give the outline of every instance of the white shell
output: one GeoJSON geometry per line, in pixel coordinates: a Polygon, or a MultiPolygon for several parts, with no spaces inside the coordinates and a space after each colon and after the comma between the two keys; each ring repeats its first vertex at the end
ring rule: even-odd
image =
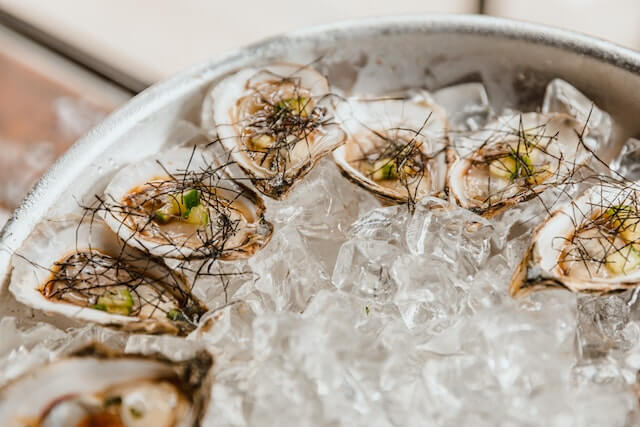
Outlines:
{"type": "MultiPolygon", "coordinates": [[[[40,290],[51,276],[51,269],[55,263],[79,250],[94,249],[114,257],[122,256],[124,246],[115,233],[98,218],[90,221],[75,217],[41,223],[28,238],[13,258],[13,268],[9,288],[16,300],[28,306],[50,313],[54,313],[74,319],[123,328],[131,331],[180,333],[176,326],[164,319],[148,318],[121,315],[73,304],[63,301],[56,301],[46,298],[40,290]]],[[[155,273],[166,275],[168,268],[158,264],[155,268],[165,270],[151,271],[147,262],[145,268],[150,276],[155,273]]],[[[179,275],[172,275],[184,292],[188,286],[179,275]]]]}
{"type": "MultiPolygon", "coordinates": [[[[551,186],[570,178],[575,169],[584,164],[591,154],[582,144],[578,135],[584,131],[583,136],[584,145],[591,147],[594,142],[581,123],[568,115],[555,114],[525,113],[503,116],[488,124],[484,129],[454,138],[452,143],[457,158],[449,169],[448,182],[451,197],[458,205],[488,217],[498,214],[508,207],[530,199],[551,186]],[[537,137],[548,140],[553,137],[554,142],[549,145],[548,149],[553,158],[562,158],[552,182],[544,182],[528,187],[517,186],[514,182],[509,186],[513,193],[501,188],[505,197],[498,197],[489,203],[475,199],[469,195],[467,175],[474,162],[483,158],[482,152],[498,144],[518,141],[518,133],[520,129],[539,129],[540,133],[537,137]]],[[[485,195],[488,199],[490,189],[485,195]]]]}
{"type": "Polygon", "coordinates": [[[603,210],[611,206],[626,204],[631,200],[640,200],[640,188],[636,185],[625,185],[613,183],[601,183],[589,189],[580,197],[554,211],[534,232],[531,244],[523,260],[513,276],[510,288],[511,295],[521,295],[538,288],[560,286],[575,292],[606,292],[634,287],[640,285],[640,269],[611,277],[574,277],[564,272],[560,261],[563,252],[572,236],[588,221],[596,215],[601,215],[603,210]]]}
{"type": "Polygon", "coordinates": [[[348,141],[333,152],[334,160],[345,176],[382,199],[395,203],[408,201],[410,197],[406,189],[399,190],[381,185],[355,168],[349,160],[350,150],[366,151],[370,148],[375,149],[375,144],[371,139],[378,139],[373,132],[383,134],[391,130],[402,133],[409,137],[418,139],[421,143],[419,149],[425,154],[433,157],[425,168],[427,178],[421,183],[416,199],[443,194],[445,188],[447,169],[447,152],[448,140],[447,135],[448,127],[444,111],[425,94],[404,99],[393,98],[359,99],[352,99],[338,108],[338,116],[348,135],[348,141]]]}
{"type": "MultiPolygon", "coordinates": [[[[310,92],[312,99],[326,107],[328,111],[325,117],[330,121],[333,101],[329,95],[329,86],[326,78],[310,67],[297,64],[277,63],[260,68],[243,69],[222,80],[211,91],[205,99],[201,116],[202,126],[216,136],[231,154],[233,159],[251,179],[258,190],[269,197],[277,199],[285,198],[295,183],[305,175],[321,157],[330,152],[344,140],[344,132],[334,123],[323,124],[313,132],[316,137],[311,144],[304,144],[304,152],[300,151],[300,157],[290,164],[284,172],[273,171],[258,164],[249,154],[240,136],[244,125],[238,117],[238,100],[250,93],[254,84],[281,78],[294,78],[299,80],[299,85],[310,92]]],[[[295,147],[302,146],[302,140],[295,147]]]]}
{"type": "MultiPolygon", "coordinates": [[[[81,353],[36,368],[17,378],[0,389],[0,425],[7,427],[22,427],[36,424],[47,410],[60,399],[73,396],[98,394],[114,386],[142,381],[164,380],[175,381],[180,386],[191,387],[184,382],[180,371],[180,366],[167,360],[133,355],[98,354],[92,355],[96,352],[91,345],[81,353]]],[[[194,426],[205,404],[199,390],[195,390],[196,396],[184,395],[187,405],[184,418],[178,421],[177,427],[194,426]]],[[[195,369],[205,370],[197,375],[206,375],[212,359],[203,357],[180,363],[197,364],[201,365],[195,369]]],[[[126,425],[141,425],[137,422],[126,425]]],[[[152,417],[157,414],[148,414],[152,417]]]]}
{"type": "MultiPolygon", "coordinates": [[[[188,172],[198,173],[210,169],[215,164],[210,154],[205,150],[188,148],[177,148],[159,154],[128,166],[119,171],[108,185],[104,192],[105,204],[119,206],[124,197],[137,187],[156,179],[168,178],[168,176],[188,172]]],[[[219,259],[234,259],[249,256],[268,242],[272,231],[272,225],[264,220],[264,205],[261,199],[249,189],[228,178],[221,172],[215,172],[224,179],[223,185],[216,189],[222,196],[242,204],[250,213],[250,222],[232,237],[243,245],[235,251],[226,251],[219,259]]],[[[127,244],[144,251],[154,256],[183,259],[196,258],[205,258],[213,256],[219,248],[204,246],[193,248],[176,241],[168,241],[161,243],[148,237],[125,225],[126,212],[117,209],[104,209],[102,213],[105,221],[127,244]]]]}

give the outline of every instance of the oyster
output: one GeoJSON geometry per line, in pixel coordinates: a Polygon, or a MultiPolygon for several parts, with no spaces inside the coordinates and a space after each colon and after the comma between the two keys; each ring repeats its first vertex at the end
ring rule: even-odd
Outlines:
{"type": "Polygon", "coordinates": [[[486,217],[491,217],[514,205],[531,199],[548,188],[565,183],[573,176],[577,168],[584,164],[592,152],[587,148],[596,144],[589,134],[588,128],[571,116],[560,114],[525,113],[500,117],[484,129],[455,139],[454,144],[458,157],[449,169],[448,182],[451,198],[461,206],[486,217]]]}
{"type": "Polygon", "coordinates": [[[206,312],[206,308],[192,296],[184,278],[161,263],[136,250],[128,249],[101,220],[82,221],[76,217],[42,224],[33,232],[14,256],[10,290],[18,301],[30,307],[80,320],[115,326],[132,332],[187,334],[195,328],[201,315],[206,312]]]}
{"type": "Polygon", "coordinates": [[[376,195],[384,201],[392,203],[414,202],[428,196],[444,196],[447,167],[447,124],[443,110],[424,96],[415,96],[407,99],[391,98],[383,98],[368,100],[354,100],[341,106],[339,113],[342,123],[348,134],[347,142],[335,150],[333,154],[334,160],[347,178],[376,195]]]}
{"type": "Polygon", "coordinates": [[[249,257],[269,241],[273,228],[271,224],[264,220],[264,203],[253,191],[224,175],[222,166],[216,166],[206,152],[197,149],[179,148],[161,154],[122,169],[107,186],[104,199],[98,208],[109,226],[128,244],[154,256],[184,259],[196,259],[209,258],[227,260],[249,257]]]}
{"type": "Polygon", "coordinates": [[[177,363],[158,357],[149,357],[127,354],[119,354],[96,345],[91,345],[69,356],[32,370],[0,389],[0,424],[6,427],[75,427],[98,426],[125,427],[187,427],[198,426],[206,405],[209,378],[208,373],[212,363],[212,357],[202,351],[194,359],[177,363]]]}
{"type": "Polygon", "coordinates": [[[202,113],[202,124],[206,129],[215,130],[219,139],[237,163],[248,175],[258,190],[268,196],[277,199],[284,199],[295,183],[303,177],[321,157],[330,152],[344,140],[344,133],[334,121],[332,115],[332,101],[327,80],[320,74],[308,66],[284,63],[278,63],[257,69],[244,69],[228,77],[216,85],[206,99],[202,113]]]}
{"type": "Polygon", "coordinates": [[[603,182],[591,188],[578,198],[553,212],[534,232],[531,245],[513,276],[510,288],[511,295],[520,295],[539,288],[561,286],[575,292],[604,292],[626,289],[640,285],[640,189],[637,185],[603,182]]]}

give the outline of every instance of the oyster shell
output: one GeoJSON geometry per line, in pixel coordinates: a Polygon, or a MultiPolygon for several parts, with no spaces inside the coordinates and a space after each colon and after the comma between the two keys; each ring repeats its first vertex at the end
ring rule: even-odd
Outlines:
{"type": "Polygon", "coordinates": [[[219,82],[206,97],[202,112],[202,126],[217,133],[217,137],[230,153],[232,157],[250,178],[258,190],[271,198],[284,199],[295,183],[305,175],[321,157],[330,152],[344,140],[344,133],[332,118],[332,101],[327,80],[311,67],[295,64],[277,63],[260,68],[243,69],[219,82]]]}
{"type": "Polygon", "coordinates": [[[199,317],[206,312],[206,307],[193,297],[184,278],[161,263],[138,251],[127,248],[107,226],[97,218],[92,221],[82,221],[77,217],[40,224],[13,257],[13,269],[9,289],[18,301],[30,307],[80,320],[118,327],[132,332],[165,333],[184,335],[195,329],[199,317]]]}
{"type": "Polygon", "coordinates": [[[591,153],[587,148],[597,144],[591,137],[584,124],[565,114],[524,113],[500,117],[482,130],[456,138],[453,143],[458,157],[449,169],[448,182],[451,197],[459,205],[485,217],[495,216],[511,206],[531,199],[548,188],[567,182],[574,174],[576,170],[590,158],[591,153]]]}
{"type": "Polygon", "coordinates": [[[426,96],[415,96],[407,99],[391,98],[382,98],[367,100],[352,100],[339,108],[338,114],[348,134],[347,142],[336,149],[333,154],[334,160],[348,179],[371,192],[384,201],[390,203],[414,202],[429,196],[444,196],[447,167],[447,122],[443,110],[426,96]]]}
{"type": "Polygon", "coordinates": [[[0,424],[6,427],[24,427],[29,426],[52,427],[111,426],[132,427],[186,427],[198,426],[206,406],[210,379],[208,374],[213,360],[206,352],[199,353],[194,359],[176,363],[160,357],[148,357],[129,354],[119,354],[96,345],[91,345],[69,356],[34,369],[4,386],[0,391],[0,424]]]}
{"type": "Polygon", "coordinates": [[[124,168],[116,174],[105,190],[105,197],[99,209],[108,225],[128,244],[154,256],[184,259],[195,259],[210,258],[228,260],[249,257],[269,241],[273,228],[264,218],[265,204],[253,191],[226,176],[222,166],[217,166],[206,152],[198,149],[177,148],[124,168]]]}
{"type": "Polygon", "coordinates": [[[574,292],[606,292],[640,286],[640,186],[603,182],[591,188],[578,198],[553,212],[534,232],[531,245],[513,276],[510,288],[511,295],[521,295],[534,290],[547,287],[564,287],[574,292]]]}

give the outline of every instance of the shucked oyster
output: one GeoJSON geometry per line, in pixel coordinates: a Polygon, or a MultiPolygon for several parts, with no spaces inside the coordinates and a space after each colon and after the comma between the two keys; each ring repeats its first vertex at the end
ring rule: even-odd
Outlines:
{"type": "Polygon", "coordinates": [[[218,83],[206,99],[202,115],[203,126],[208,129],[215,128],[218,137],[238,164],[249,176],[256,187],[267,196],[278,199],[285,198],[293,185],[307,173],[320,158],[331,151],[344,140],[344,133],[333,119],[328,82],[323,76],[308,66],[280,63],[257,69],[244,69],[218,83]]]}
{"type": "Polygon", "coordinates": [[[606,292],[640,286],[640,187],[631,184],[601,183],[591,188],[580,197],[552,213],[534,233],[530,247],[513,277],[510,289],[511,295],[520,295],[539,288],[561,286],[575,292],[606,292]]]}
{"type": "Polygon", "coordinates": [[[546,189],[567,182],[591,154],[587,148],[598,144],[589,136],[589,128],[571,116],[560,114],[525,113],[501,117],[482,130],[456,139],[454,145],[459,157],[449,169],[448,182],[451,196],[459,205],[487,217],[491,217],[514,205],[532,198],[546,189]]]}
{"type": "Polygon", "coordinates": [[[77,219],[68,219],[41,224],[30,236],[14,258],[10,289],[18,301],[31,307],[81,320],[116,326],[129,331],[151,333],[168,333],[186,335],[196,327],[199,318],[207,309],[191,295],[184,277],[139,251],[126,248],[113,232],[99,218],[91,222],[77,219]]]}
{"type": "Polygon", "coordinates": [[[442,196],[444,192],[447,167],[447,124],[443,111],[426,97],[414,97],[409,99],[385,98],[366,100],[355,100],[343,105],[339,112],[342,123],[348,134],[347,142],[335,150],[333,154],[334,159],[346,177],[385,201],[395,203],[414,202],[428,196],[442,196]]]}
{"type": "Polygon", "coordinates": [[[98,208],[109,226],[128,244],[155,256],[185,259],[211,258],[227,260],[249,257],[269,241],[273,226],[264,220],[264,203],[254,192],[227,177],[222,171],[222,166],[216,166],[205,152],[195,149],[181,148],[174,149],[122,169],[107,186],[104,199],[98,208]]]}
{"type": "Polygon", "coordinates": [[[213,360],[208,354],[202,353],[192,360],[177,363],[158,357],[146,357],[128,354],[118,354],[93,345],[79,351],[67,357],[32,370],[0,389],[0,424],[5,427],[88,427],[92,426],[113,427],[189,427],[198,426],[206,405],[208,382],[208,373],[213,360]]]}

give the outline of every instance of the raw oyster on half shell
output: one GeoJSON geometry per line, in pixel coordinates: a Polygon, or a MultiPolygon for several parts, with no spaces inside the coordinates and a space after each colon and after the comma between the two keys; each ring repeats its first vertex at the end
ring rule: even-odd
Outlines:
{"type": "Polygon", "coordinates": [[[451,198],[459,205],[486,217],[492,217],[513,206],[533,198],[548,188],[568,182],[593,153],[586,148],[598,144],[591,137],[585,124],[566,114],[525,113],[502,116],[481,130],[455,138],[454,142],[457,158],[449,170],[448,181],[451,198]]]}
{"type": "Polygon", "coordinates": [[[191,294],[188,283],[182,275],[170,269],[162,262],[134,249],[127,248],[107,225],[97,218],[92,221],[75,218],[46,222],[37,227],[14,256],[10,290],[18,301],[26,305],[46,312],[59,314],[69,318],[117,327],[131,332],[162,333],[185,335],[196,328],[200,316],[206,312],[207,308],[191,294]]]}
{"type": "Polygon", "coordinates": [[[340,105],[339,117],[348,134],[347,142],[336,149],[333,154],[334,160],[348,179],[368,190],[387,203],[398,203],[415,202],[430,196],[444,196],[447,170],[447,123],[444,112],[428,97],[423,95],[403,98],[386,98],[350,100],[348,104],[340,105]]]}
{"type": "Polygon", "coordinates": [[[247,187],[228,177],[224,171],[224,166],[218,166],[207,152],[199,149],[178,148],[130,165],[118,172],[106,188],[104,198],[98,208],[108,225],[128,244],[154,256],[184,259],[198,259],[207,258],[227,260],[249,257],[269,241],[273,228],[264,218],[265,207],[261,198],[247,187]]]}
{"type": "Polygon", "coordinates": [[[204,128],[216,133],[216,137],[224,144],[234,160],[250,178],[258,190],[271,198],[284,199],[295,183],[307,174],[319,159],[333,150],[344,140],[344,133],[333,119],[333,97],[330,93],[326,78],[309,66],[286,63],[277,63],[268,66],[240,70],[218,83],[206,98],[202,113],[202,124],[204,128]]]}
{"type": "Polygon", "coordinates": [[[199,353],[194,359],[182,362],[175,362],[159,357],[151,357],[116,353],[96,345],[91,345],[67,357],[36,368],[17,378],[0,389],[0,424],[5,427],[80,427],[97,426],[120,427],[198,427],[208,399],[209,375],[212,359],[207,353],[199,353]]]}
{"type": "Polygon", "coordinates": [[[640,286],[640,187],[630,183],[602,182],[586,191],[582,196],[553,212],[534,232],[531,244],[524,258],[513,276],[510,288],[511,295],[519,295],[545,287],[564,287],[575,292],[596,292],[601,293],[640,286]]]}

